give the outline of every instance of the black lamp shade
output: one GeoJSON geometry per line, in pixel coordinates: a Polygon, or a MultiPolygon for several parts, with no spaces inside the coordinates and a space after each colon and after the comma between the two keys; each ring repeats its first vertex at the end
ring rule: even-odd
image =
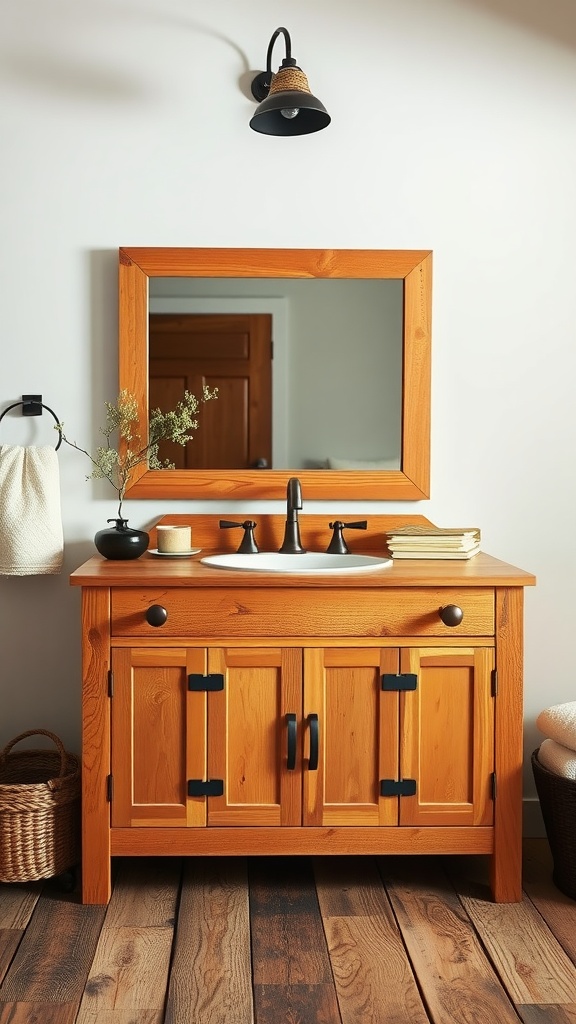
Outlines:
{"type": "Polygon", "coordinates": [[[322,103],[310,93],[293,90],[286,90],[271,94],[259,104],[250,122],[250,127],[257,132],[269,135],[282,136],[304,135],[318,131],[324,128],[330,123],[331,119],[322,103]],[[281,111],[298,109],[298,114],[293,117],[286,117],[281,111]]]}

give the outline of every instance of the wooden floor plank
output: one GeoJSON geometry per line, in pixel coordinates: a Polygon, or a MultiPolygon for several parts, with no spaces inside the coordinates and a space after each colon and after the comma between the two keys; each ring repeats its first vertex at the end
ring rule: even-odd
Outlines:
{"type": "Polygon", "coordinates": [[[21,940],[24,934],[24,930],[20,929],[0,929],[0,983],[3,981],[21,940]]]}
{"type": "MultiPolygon", "coordinates": [[[[110,1010],[86,1010],[82,1019],[84,1024],[163,1024],[164,1020],[164,1009],[124,1009],[117,1008],[110,1010]]],[[[76,1018],[76,1024],[78,1024],[79,1018],[76,1018]]]]}
{"type": "Polygon", "coordinates": [[[0,983],[2,982],[15,954],[42,890],[43,883],[34,882],[25,884],[0,884],[0,983]]]}
{"type": "Polygon", "coordinates": [[[0,929],[24,929],[27,925],[41,893],[44,883],[40,882],[19,884],[0,884],[0,929]]]}
{"type": "Polygon", "coordinates": [[[576,1002],[576,968],[530,900],[526,896],[520,904],[494,904],[485,886],[469,879],[461,869],[451,877],[464,907],[476,929],[514,1004],[570,1004],[576,1002]]]}
{"type": "Polygon", "coordinates": [[[312,868],[308,858],[289,860],[282,858],[264,858],[251,860],[249,873],[250,885],[250,904],[254,958],[254,981],[256,985],[313,984],[331,980],[331,968],[321,920],[312,868]]]}
{"type": "Polygon", "coordinates": [[[253,858],[250,862],[250,911],[251,917],[255,1013],[258,1024],[341,1024],[326,941],[323,929],[311,864],[308,858],[253,858]]]}
{"type": "Polygon", "coordinates": [[[533,1004],[531,1005],[520,1005],[518,1008],[523,1024],[576,1024],[576,1004],[562,1006],[547,1004],[533,1004]]]}
{"type": "Polygon", "coordinates": [[[103,932],[87,982],[78,1017],[78,1024],[84,1024],[88,1014],[92,1011],[123,1009],[130,1010],[157,1010],[163,1008],[168,979],[173,932],[171,928],[144,928],[116,928],[103,932]]]}
{"type": "Polygon", "coordinates": [[[77,896],[62,896],[45,890],[38,901],[18,950],[0,988],[0,1003],[10,1002],[74,1004],[78,1006],[91,965],[105,914],[105,907],[79,905],[77,896]]]}
{"type": "Polygon", "coordinates": [[[165,927],[174,925],[178,899],[182,862],[180,858],[152,858],[121,858],[117,866],[114,882],[113,896],[108,907],[105,925],[106,929],[116,927],[165,927]]]}
{"type": "Polygon", "coordinates": [[[476,934],[459,900],[439,866],[436,858],[379,858],[379,867],[430,1017],[434,1024],[460,1024],[464,1021],[506,1024],[518,1024],[518,1017],[495,975],[476,934]]]}
{"type": "Polygon", "coordinates": [[[531,839],[524,842],[524,888],[527,894],[558,940],[573,963],[576,964],[576,901],[563,894],[552,882],[553,861],[546,839],[531,839]]]}
{"type": "Polygon", "coordinates": [[[74,1024],[76,1019],[77,1003],[65,1004],[19,1002],[0,1004],[0,1024],[74,1024]]]}
{"type": "Polygon", "coordinates": [[[113,891],[78,1014],[77,1024],[91,1024],[109,1018],[111,1024],[148,1024],[162,1019],[169,974],[175,917],[179,894],[181,862],[175,859],[142,859],[123,860],[117,867],[113,891]]]}
{"type": "Polygon", "coordinates": [[[428,1024],[429,1019],[422,1003],[401,936],[373,859],[316,858],[314,866],[319,903],[327,939],[339,1006],[343,1024],[417,1024],[428,1024]]]}
{"type": "Polygon", "coordinates": [[[254,1024],[251,984],[250,931],[246,863],[244,859],[226,858],[200,859],[187,860],[183,878],[165,1020],[165,1024],[254,1024]]]}
{"type": "Polygon", "coordinates": [[[269,985],[261,985],[256,988],[254,993],[256,1017],[257,1024],[329,1024],[341,1024],[334,988],[328,982],[311,985],[292,982],[288,986],[269,985]]]}

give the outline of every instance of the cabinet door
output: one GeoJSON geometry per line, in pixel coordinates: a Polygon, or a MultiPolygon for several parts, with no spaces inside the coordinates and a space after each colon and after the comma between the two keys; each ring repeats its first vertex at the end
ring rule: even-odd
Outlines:
{"type": "Polygon", "coordinates": [[[169,649],[137,649],[121,648],[112,651],[114,693],[112,701],[112,771],[113,781],[112,826],[181,826],[206,824],[205,798],[188,798],[188,778],[206,778],[206,693],[189,692],[188,674],[206,672],[206,654],[205,650],[169,649]]]}
{"type": "Polygon", "coordinates": [[[302,783],[301,750],[302,657],[300,649],[264,648],[210,648],[209,655],[209,673],[221,673],[224,677],[224,689],[209,694],[209,731],[208,760],[209,778],[223,780],[223,795],[208,797],[208,825],[269,826],[301,824],[301,787],[302,783]],[[296,715],[296,722],[288,727],[287,715],[296,715]],[[295,767],[288,767],[289,743],[292,747],[290,761],[295,767]],[[300,739],[299,747],[295,743],[294,726],[300,739]]]}
{"type": "Polygon", "coordinates": [[[374,648],[321,648],[304,650],[304,825],[396,825],[398,820],[398,797],[381,797],[380,780],[387,778],[397,779],[398,769],[398,693],[382,691],[381,674],[398,672],[398,650],[374,648]],[[317,768],[315,755],[316,731],[318,743],[317,768]]]}
{"type": "Polygon", "coordinates": [[[400,760],[402,778],[416,780],[416,795],[400,797],[400,825],[491,825],[493,820],[492,775],[494,768],[494,700],[492,696],[491,675],[494,664],[494,651],[490,648],[464,649],[402,649],[400,671],[417,674],[417,689],[400,694],[401,731],[400,760]]]}

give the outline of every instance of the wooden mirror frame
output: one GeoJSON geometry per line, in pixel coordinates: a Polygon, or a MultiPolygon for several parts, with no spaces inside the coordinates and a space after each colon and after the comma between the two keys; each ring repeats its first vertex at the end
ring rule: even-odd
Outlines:
{"type": "Polygon", "coordinates": [[[150,470],[138,465],[127,493],[130,498],[207,500],[222,499],[285,499],[288,478],[298,474],[306,499],[379,500],[416,500],[429,497],[430,457],[430,383],[431,349],[430,342],[432,253],[428,250],[335,250],[164,248],[123,248],[119,249],[119,387],[134,394],[142,421],[148,423],[148,329],[150,277],[317,278],[403,279],[404,284],[403,333],[402,432],[401,469],[380,471],[281,470],[150,470]]]}

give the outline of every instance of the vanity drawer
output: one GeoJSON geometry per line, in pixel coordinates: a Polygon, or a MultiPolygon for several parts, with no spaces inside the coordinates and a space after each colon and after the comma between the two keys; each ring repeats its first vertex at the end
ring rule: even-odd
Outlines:
{"type": "Polygon", "coordinates": [[[468,636],[490,636],[494,634],[494,588],[348,589],[244,588],[243,589],[113,588],[111,594],[112,636],[175,636],[183,638],[323,637],[468,636]],[[462,621],[456,626],[445,625],[440,616],[440,609],[452,604],[462,610],[462,621]],[[150,624],[146,615],[153,619],[155,615],[160,624],[150,624]]]}

